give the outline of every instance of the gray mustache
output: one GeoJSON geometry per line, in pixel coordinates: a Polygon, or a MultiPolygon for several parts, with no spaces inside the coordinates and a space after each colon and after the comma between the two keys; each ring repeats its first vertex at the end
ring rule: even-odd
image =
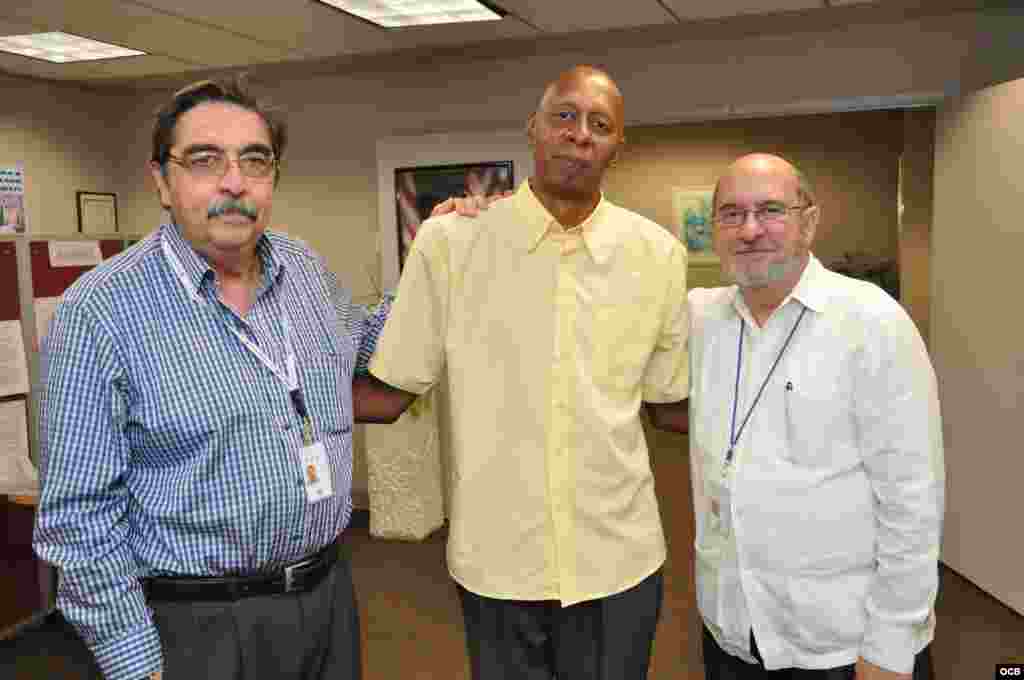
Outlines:
{"type": "Polygon", "coordinates": [[[236,199],[227,199],[211,206],[208,210],[208,218],[214,218],[229,213],[238,213],[254,221],[257,217],[257,212],[256,208],[243,201],[236,199]]]}

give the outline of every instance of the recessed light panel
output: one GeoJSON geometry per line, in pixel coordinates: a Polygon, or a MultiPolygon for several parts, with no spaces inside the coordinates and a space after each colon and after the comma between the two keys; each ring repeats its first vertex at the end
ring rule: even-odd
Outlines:
{"type": "Polygon", "coordinates": [[[49,32],[36,34],[8,36],[0,36],[0,51],[7,52],[56,63],[63,63],[109,59],[142,55],[146,53],[61,32],[49,32]]]}
{"type": "Polygon", "coordinates": [[[474,0],[319,0],[324,3],[383,27],[397,27],[466,22],[493,21],[502,19],[502,15],[489,7],[474,0]]]}

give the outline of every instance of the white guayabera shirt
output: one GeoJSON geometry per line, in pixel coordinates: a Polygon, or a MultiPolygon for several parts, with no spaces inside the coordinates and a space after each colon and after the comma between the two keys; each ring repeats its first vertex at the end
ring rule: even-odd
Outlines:
{"type": "Polygon", "coordinates": [[[752,663],[749,641],[752,629],[766,668],[829,668],[853,663],[860,657],[897,672],[911,672],[914,655],[933,639],[938,556],[944,500],[943,444],[935,375],[921,337],[902,307],[877,286],[829,272],[812,255],[798,285],[760,329],[735,286],[691,291],[691,459],[696,521],[696,569],[699,607],[705,623],[723,649],[752,663]],[[738,429],[803,309],[807,310],[737,441],[732,465],[724,466],[732,430],[738,429]],[[739,362],[741,325],[743,329],[742,358],[739,362]]]}

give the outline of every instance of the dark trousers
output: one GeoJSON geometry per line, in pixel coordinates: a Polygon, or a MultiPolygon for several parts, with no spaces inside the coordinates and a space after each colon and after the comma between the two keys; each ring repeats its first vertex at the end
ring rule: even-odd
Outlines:
{"type": "Polygon", "coordinates": [[[562,608],[557,601],[522,601],[487,598],[458,587],[463,610],[468,651],[474,680],[643,680],[647,675],[652,643],[660,613],[663,591],[663,578],[660,570],[636,586],[622,593],[562,608]]]}
{"type": "MultiPolygon", "coordinates": [[[[704,626],[703,637],[703,651],[706,680],[855,680],[855,665],[850,665],[827,669],[782,669],[770,671],[764,668],[763,660],[757,648],[753,633],[751,633],[751,651],[758,664],[749,664],[723,650],[718,644],[708,629],[704,626]]],[[[917,655],[912,676],[913,680],[933,680],[931,649],[930,644],[917,655]]]]}
{"type": "Polygon", "coordinates": [[[164,655],[164,680],[319,680],[360,680],[361,670],[359,621],[349,560],[343,555],[320,583],[310,591],[246,598],[231,602],[150,602],[164,655]]]}

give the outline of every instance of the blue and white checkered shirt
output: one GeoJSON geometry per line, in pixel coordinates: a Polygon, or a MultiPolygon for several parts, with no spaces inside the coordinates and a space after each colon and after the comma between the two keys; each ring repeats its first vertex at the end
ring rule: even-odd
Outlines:
{"type": "Polygon", "coordinates": [[[136,679],[162,668],[161,646],[141,589],[140,577],[157,574],[211,576],[260,572],[300,559],[330,543],[347,526],[351,511],[352,442],[353,414],[351,384],[354,370],[370,356],[386,317],[387,303],[370,312],[356,305],[319,258],[303,244],[269,231],[257,244],[264,271],[254,305],[244,319],[220,302],[213,271],[171,224],[85,275],[66,292],[43,346],[44,380],[40,428],[42,489],[35,536],[37,554],[62,569],[56,603],[92,651],[106,679],[136,679]],[[334,496],[314,504],[307,503],[300,464],[302,427],[284,384],[241,343],[234,327],[282,366],[286,359],[282,315],[288,314],[300,381],[316,439],[325,445],[332,473],[334,496]],[[190,296],[165,257],[160,241],[165,238],[201,302],[190,296]]]}

